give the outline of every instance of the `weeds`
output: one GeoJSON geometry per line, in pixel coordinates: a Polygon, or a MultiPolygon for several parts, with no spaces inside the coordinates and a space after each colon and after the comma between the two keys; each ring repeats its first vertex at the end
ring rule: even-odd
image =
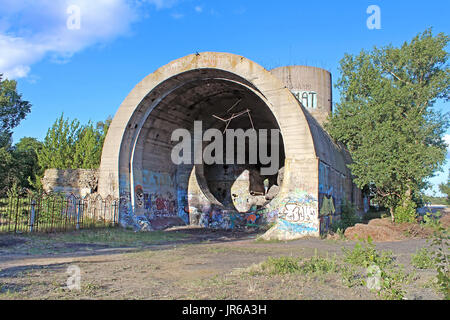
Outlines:
{"type": "Polygon", "coordinates": [[[381,268],[384,268],[390,265],[394,261],[393,255],[391,251],[382,251],[380,254],[375,248],[375,246],[372,242],[371,238],[368,238],[367,242],[363,241],[358,242],[352,250],[344,248],[342,249],[344,254],[344,261],[353,265],[367,268],[368,266],[376,265],[381,268]]]}
{"type": "Polygon", "coordinates": [[[273,275],[280,275],[292,273],[298,273],[302,270],[299,263],[299,259],[291,257],[284,256],[279,258],[269,257],[261,266],[262,271],[266,272],[273,275]]]}
{"type": "Polygon", "coordinates": [[[450,284],[449,253],[449,239],[448,230],[441,225],[440,225],[435,228],[434,234],[431,241],[432,249],[431,255],[432,255],[437,273],[437,287],[438,291],[444,295],[444,300],[450,300],[450,284]]]}
{"type": "Polygon", "coordinates": [[[426,248],[421,248],[420,250],[416,251],[416,253],[411,255],[411,263],[415,268],[420,269],[430,269],[434,267],[434,260],[432,254],[432,252],[426,248]]]}

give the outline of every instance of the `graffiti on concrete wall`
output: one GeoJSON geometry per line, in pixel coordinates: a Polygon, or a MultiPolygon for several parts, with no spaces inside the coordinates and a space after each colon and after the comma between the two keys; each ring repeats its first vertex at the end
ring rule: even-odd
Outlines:
{"type": "Polygon", "coordinates": [[[266,221],[277,221],[274,231],[283,233],[285,238],[295,237],[299,235],[306,235],[311,233],[315,233],[319,231],[318,212],[318,203],[316,198],[312,195],[306,192],[297,189],[281,200],[275,200],[270,205],[271,209],[264,211],[264,214],[266,221]]]}
{"type": "Polygon", "coordinates": [[[317,100],[318,100],[317,96],[317,92],[313,91],[304,91],[294,90],[292,91],[297,100],[301,102],[304,107],[316,109],[317,107],[317,100]]]}
{"type": "Polygon", "coordinates": [[[182,189],[178,189],[177,192],[178,212],[178,216],[187,224],[189,224],[189,201],[188,196],[186,190],[182,189]]]}
{"type": "Polygon", "coordinates": [[[176,211],[177,206],[175,198],[171,192],[166,192],[165,194],[159,193],[153,193],[145,195],[146,201],[146,206],[147,214],[150,218],[166,216],[174,216],[178,214],[177,209],[176,211]]]}

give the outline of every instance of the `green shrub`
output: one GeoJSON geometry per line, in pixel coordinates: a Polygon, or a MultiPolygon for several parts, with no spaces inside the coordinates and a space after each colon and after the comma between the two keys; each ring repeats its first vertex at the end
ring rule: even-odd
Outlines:
{"type": "Polygon", "coordinates": [[[373,265],[377,265],[378,267],[383,268],[391,264],[394,259],[391,251],[381,251],[381,253],[376,250],[371,238],[369,237],[367,241],[361,241],[356,244],[352,250],[344,248],[342,249],[344,254],[344,261],[353,265],[364,267],[366,268],[373,265]]]}
{"type": "Polygon", "coordinates": [[[449,242],[450,238],[447,229],[440,225],[435,231],[432,240],[431,238],[432,251],[432,255],[437,273],[437,277],[436,278],[438,291],[444,295],[444,299],[450,300],[450,271],[449,264],[450,260],[449,249],[449,242]]]}
{"type": "Polygon", "coordinates": [[[354,205],[350,202],[345,199],[344,200],[341,207],[341,215],[340,219],[335,222],[332,223],[331,228],[332,232],[336,232],[340,229],[343,233],[348,227],[354,226],[356,223],[360,222],[360,219],[356,213],[356,209],[354,205]]]}
{"type": "Polygon", "coordinates": [[[415,267],[419,269],[429,269],[433,267],[434,267],[434,261],[432,256],[432,252],[426,248],[421,248],[420,250],[416,251],[416,253],[412,255],[411,256],[411,264],[415,267]]]}
{"type": "Polygon", "coordinates": [[[416,210],[416,205],[412,200],[406,199],[407,200],[403,200],[401,205],[397,206],[394,210],[394,212],[395,222],[400,223],[405,223],[407,222],[412,223],[416,222],[417,215],[416,210]]]}
{"type": "Polygon", "coordinates": [[[423,217],[423,224],[424,222],[425,226],[430,227],[435,230],[438,230],[441,225],[440,219],[441,215],[441,212],[439,211],[434,214],[430,212],[427,212],[423,217]]]}
{"type": "Polygon", "coordinates": [[[382,299],[387,300],[401,300],[405,298],[406,292],[403,288],[403,284],[408,283],[411,277],[405,273],[403,269],[389,268],[385,269],[381,268],[381,289],[377,293],[382,299]]]}
{"type": "Polygon", "coordinates": [[[339,266],[337,262],[335,257],[331,259],[321,257],[316,255],[306,260],[301,263],[301,272],[305,274],[323,274],[335,272],[339,272],[339,266]]]}
{"type": "Polygon", "coordinates": [[[299,260],[295,258],[283,256],[278,258],[270,257],[261,265],[262,270],[267,272],[271,274],[283,274],[296,273],[300,271],[299,260]]]}

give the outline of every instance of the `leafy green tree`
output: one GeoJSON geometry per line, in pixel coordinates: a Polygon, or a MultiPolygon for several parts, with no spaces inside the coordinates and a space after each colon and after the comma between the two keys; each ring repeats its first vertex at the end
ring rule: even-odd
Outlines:
{"type": "Polygon", "coordinates": [[[75,145],[82,129],[78,120],[69,121],[68,119],[64,119],[63,113],[54,123],[48,131],[44,140],[42,148],[38,154],[38,160],[39,166],[43,169],[53,168],[64,169],[76,168],[76,164],[74,163],[75,145]]]}
{"type": "Polygon", "coordinates": [[[346,54],[340,62],[341,76],[336,86],[340,91],[341,99],[325,127],[334,139],[344,144],[351,154],[353,163],[349,166],[355,178],[355,183],[361,188],[369,186],[375,193],[377,200],[380,204],[389,208],[394,222],[395,220],[394,209],[399,206],[408,208],[426,184],[425,179],[433,175],[442,165],[445,159],[446,151],[443,135],[449,124],[448,118],[449,114],[442,114],[431,108],[437,99],[449,100],[450,84],[450,69],[447,64],[448,54],[445,49],[449,41],[449,37],[443,33],[433,36],[430,28],[397,48],[391,45],[369,51],[361,51],[359,55],[346,54]]]}
{"type": "Polygon", "coordinates": [[[43,143],[42,148],[38,154],[38,162],[40,167],[44,170],[49,168],[66,169],[74,169],[78,168],[91,169],[98,168],[100,164],[101,154],[104,141],[111,119],[109,118],[104,122],[100,122],[95,125],[91,122],[86,125],[81,125],[77,119],[70,121],[64,118],[62,114],[48,131],[43,143]]]}
{"type": "Polygon", "coordinates": [[[15,178],[15,174],[12,169],[13,167],[14,169],[13,162],[13,158],[11,152],[8,148],[2,147],[0,149],[0,194],[2,194],[7,190],[3,190],[6,189],[13,185],[16,180],[15,178]]]}
{"type": "Polygon", "coordinates": [[[24,137],[15,145],[12,154],[14,160],[14,164],[17,169],[17,173],[16,178],[18,185],[22,188],[28,188],[32,187],[35,182],[35,177],[40,174],[40,168],[38,162],[38,154],[42,148],[42,143],[34,138],[28,137],[24,137]]]}
{"type": "Polygon", "coordinates": [[[17,91],[17,82],[13,80],[2,80],[2,74],[0,74],[0,147],[4,147],[11,144],[12,129],[16,127],[26,116],[31,110],[31,105],[28,101],[22,100],[22,96],[17,91]]]}

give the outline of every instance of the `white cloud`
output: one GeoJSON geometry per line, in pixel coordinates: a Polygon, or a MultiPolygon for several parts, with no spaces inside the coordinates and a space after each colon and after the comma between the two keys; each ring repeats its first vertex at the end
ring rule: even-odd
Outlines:
{"type": "Polygon", "coordinates": [[[450,151],[450,134],[445,134],[443,138],[445,142],[447,145],[447,149],[449,149],[450,151]]]}
{"type": "Polygon", "coordinates": [[[203,9],[201,6],[197,6],[196,5],[195,10],[197,13],[200,13],[204,10],[203,9]]]}
{"type": "Polygon", "coordinates": [[[145,5],[149,4],[158,9],[168,8],[175,4],[177,0],[40,0],[0,0],[0,72],[9,78],[20,78],[28,76],[33,64],[49,56],[56,62],[65,62],[74,54],[92,45],[105,43],[129,32],[131,24],[137,20],[141,12],[145,11],[145,5]],[[80,28],[72,30],[67,27],[67,22],[70,16],[67,10],[72,5],[78,6],[80,10],[80,28]]]}
{"type": "Polygon", "coordinates": [[[180,19],[184,17],[184,14],[178,13],[173,13],[172,12],[171,17],[175,19],[180,19]]]}

